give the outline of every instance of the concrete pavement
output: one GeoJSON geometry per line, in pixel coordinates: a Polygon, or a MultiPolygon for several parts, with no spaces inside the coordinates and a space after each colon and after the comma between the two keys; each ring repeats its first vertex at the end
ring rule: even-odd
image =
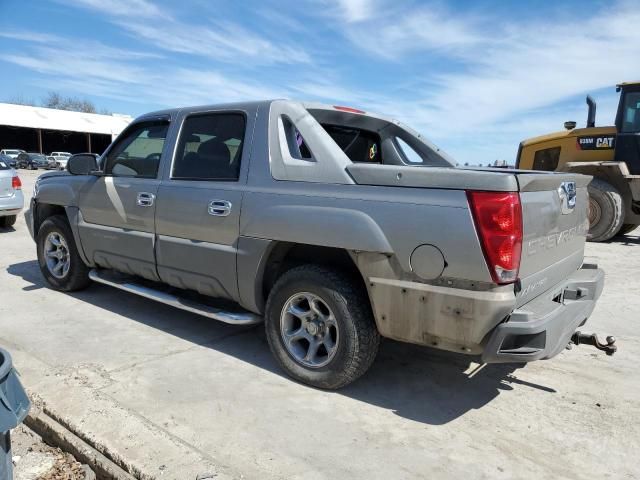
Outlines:
{"type": "MultiPolygon", "coordinates": [[[[607,244],[589,244],[586,252],[608,272],[605,292],[585,330],[617,335],[619,351],[613,358],[584,345],[563,353],[555,359],[518,368],[502,365],[481,367],[464,357],[389,341],[384,342],[375,365],[363,379],[338,392],[324,392],[300,385],[283,376],[271,356],[261,327],[243,328],[225,325],[98,284],[73,295],[48,290],[36,265],[35,247],[21,218],[12,231],[0,230],[0,344],[11,351],[26,387],[36,396],[52,416],[140,478],[195,479],[199,473],[216,473],[218,478],[359,478],[550,478],[640,478],[636,457],[640,447],[639,314],[640,231],[607,244]]],[[[19,171],[28,197],[38,172],[19,171]]]]}

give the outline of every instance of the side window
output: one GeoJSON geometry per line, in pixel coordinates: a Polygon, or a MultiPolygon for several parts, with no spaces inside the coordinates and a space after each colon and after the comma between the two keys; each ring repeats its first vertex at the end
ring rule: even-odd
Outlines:
{"type": "Polygon", "coordinates": [[[557,167],[559,161],[560,151],[560,147],[555,147],[536,151],[534,155],[533,169],[536,170],[550,171],[554,171],[557,167]]]}
{"type": "Polygon", "coordinates": [[[186,118],[183,125],[176,151],[172,173],[172,179],[237,181],[239,177],[241,159],[245,127],[245,116],[240,113],[210,113],[192,115],[186,118]]]}
{"type": "Polygon", "coordinates": [[[282,122],[289,152],[292,158],[302,160],[311,160],[313,157],[301,134],[293,124],[289,118],[285,116],[282,116],[282,122]]]}
{"type": "Polygon", "coordinates": [[[406,160],[410,164],[422,164],[424,161],[420,154],[418,153],[404,141],[400,138],[396,137],[397,142],[406,160]]]}
{"type": "Polygon", "coordinates": [[[168,129],[168,122],[142,124],[134,128],[112,148],[106,159],[105,168],[105,173],[117,176],[139,177],[146,178],[156,178],[160,160],[168,129]]]}

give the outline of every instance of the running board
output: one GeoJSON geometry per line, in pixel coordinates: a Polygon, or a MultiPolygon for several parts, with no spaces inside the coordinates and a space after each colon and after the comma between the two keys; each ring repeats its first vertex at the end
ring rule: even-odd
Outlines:
{"type": "Polygon", "coordinates": [[[107,285],[168,305],[226,323],[236,325],[251,325],[260,323],[264,320],[260,316],[247,311],[241,311],[237,312],[227,311],[211,306],[143,285],[136,283],[129,278],[122,278],[107,271],[94,269],[89,272],[89,278],[93,281],[107,285]]]}

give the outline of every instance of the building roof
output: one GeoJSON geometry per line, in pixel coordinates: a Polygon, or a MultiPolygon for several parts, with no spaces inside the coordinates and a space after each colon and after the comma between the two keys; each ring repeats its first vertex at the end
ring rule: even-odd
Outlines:
{"type": "Polygon", "coordinates": [[[9,126],[90,133],[117,135],[133,120],[132,116],[115,114],[108,115],[84,113],[29,106],[0,103],[0,124],[9,126]]]}

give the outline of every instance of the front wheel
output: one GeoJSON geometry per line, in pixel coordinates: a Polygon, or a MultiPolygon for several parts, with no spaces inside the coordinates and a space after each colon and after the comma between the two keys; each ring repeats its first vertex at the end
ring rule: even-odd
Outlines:
{"type": "Polygon", "coordinates": [[[380,337],[374,322],[366,291],[361,282],[333,269],[315,265],[303,265],[289,270],[281,276],[272,289],[267,302],[265,323],[266,333],[270,348],[279,364],[290,376],[306,384],[325,389],[338,389],[354,381],[366,372],[376,358],[380,337]]]}
{"type": "Polygon", "coordinates": [[[40,269],[44,277],[52,288],[62,291],[74,291],[84,289],[91,283],[88,275],[89,270],[80,257],[69,225],[65,217],[58,215],[45,219],[38,231],[37,238],[37,256],[40,269]]]}
{"type": "Polygon", "coordinates": [[[624,218],[624,209],[622,197],[618,191],[613,186],[606,182],[595,177],[588,186],[589,198],[588,214],[590,226],[588,239],[593,242],[600,242],[608,240],[617,234],[622,226],[624,218]]]}

